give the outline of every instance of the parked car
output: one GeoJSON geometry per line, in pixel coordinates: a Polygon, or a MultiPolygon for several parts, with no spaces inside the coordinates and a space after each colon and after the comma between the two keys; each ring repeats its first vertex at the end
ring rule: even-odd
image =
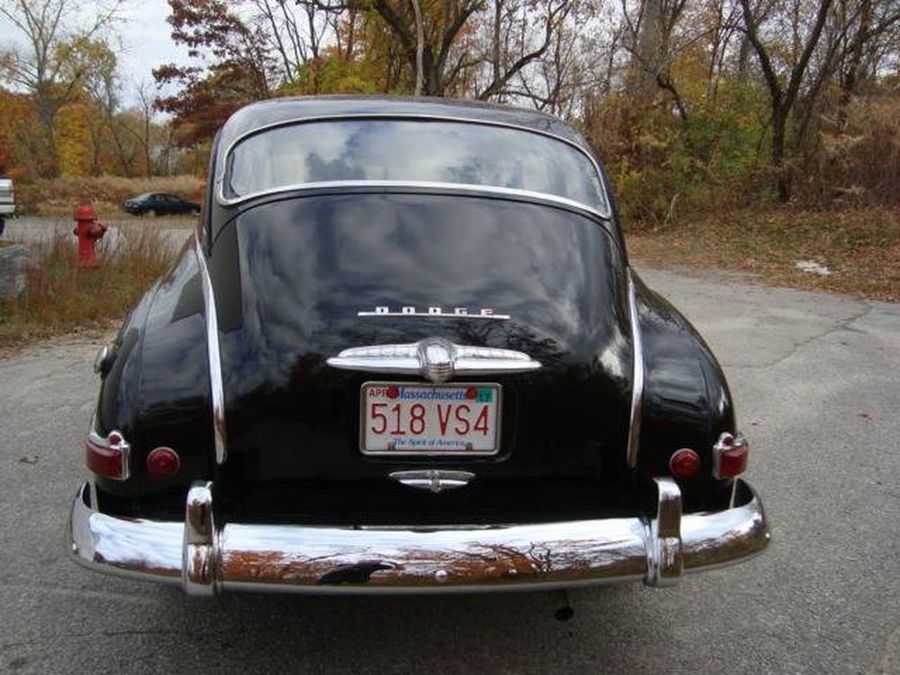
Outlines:
{"type": "Polygon", "coordinates": [[[78,491],[71,509],[70,550],[75,560],[99,571],[181,585],[191,595],[227,590],[322,592],[428,592],[550,588],[637,580],[664,586],[689,573],[744,560],[765,549],[770,534],[760,498],[743,478],[750,446],[737,428],[731,394],[713,354],[685,317],[643,283],[630,264],[609,183],[586,141],[560,120],[533,111],[449,101],[338,97],[273,100],[236,111],[215,138],[204,219],[172,269],[133,309],[114,342],[99,353],[100,398],[85,446],[90,477],[78,491]]]}
{"type": "Polygon", "coordinates": [[[0,177],[0,235],[2,235],[5,228],[5,219],[10,216],[14,215],[16,206],[14,184],[12,179],[0,177]]]}
{"type": "Polygon", "coordinates": [[[128,200],[123,203],[123,209],[127,212],[134,215],[147,215],[154,216],[188,214],[199,214],[201,209],[199,204],[182,199],[174,195],[163,193],[144,193],[128,200]]]}

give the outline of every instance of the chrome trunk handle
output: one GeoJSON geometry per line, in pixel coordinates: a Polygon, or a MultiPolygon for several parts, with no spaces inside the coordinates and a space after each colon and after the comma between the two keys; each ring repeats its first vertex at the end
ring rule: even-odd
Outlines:
{"type": "Polygon", "coordinates": [[[430,491],[436,493],[465,486],[475,477],[474,473],[465,471],[428,469],[428,470],[399,471],[388,474],[390,478],[406,486],[430,491]]]}

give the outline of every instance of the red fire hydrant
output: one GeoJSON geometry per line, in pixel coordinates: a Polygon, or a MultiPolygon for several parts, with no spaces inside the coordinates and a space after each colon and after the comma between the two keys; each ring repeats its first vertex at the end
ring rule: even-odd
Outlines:
{"type": "Polygon", "coordinates": [[[76,226],[73,232],[78,238],[78,268],[93,268],[100,267],[101,261],[96,255],[95,248],[96,244],[105,234],[108,227],[97,221],[96,213],[92,206],[88,204],[78,205],[75,211],[74,218],[76,226]]]}

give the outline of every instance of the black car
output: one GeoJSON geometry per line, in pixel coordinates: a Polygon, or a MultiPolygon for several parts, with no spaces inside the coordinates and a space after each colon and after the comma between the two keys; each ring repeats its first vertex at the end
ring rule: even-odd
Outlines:
{"type": "Polygon", "coordinates": [[[204,219],[174,266],[132,310],[114,343],[98,353],[99,401],[85,447],[90,477],[78,491],[71,511],[70,550],[76,560],[96,570],[180,585],[192,595],[224,590],[289,590],[301,592],[430,592],[543,588],[637,580],[665,586],[687,573],[741,561],[765,549],[770,535],[761,500],[743,478],[750,446],[737,428],[731,396],[716,358],[685,317],[643,283],[631,268],[609,183],[586,141],[560,120],[532,111],[451,101],[340,97],[274,100],[248,106],[233,115],[215,138],[204,219]]]}
{"type": "Polygon", "coordinates": [[[124,202],[123,209],[127,212],[134,215],[147,215],[154,216],[188,214],[199,214],[201,209],[199,204],[182,199],[174,195],[163,193],[145,193],[124,202]]]}

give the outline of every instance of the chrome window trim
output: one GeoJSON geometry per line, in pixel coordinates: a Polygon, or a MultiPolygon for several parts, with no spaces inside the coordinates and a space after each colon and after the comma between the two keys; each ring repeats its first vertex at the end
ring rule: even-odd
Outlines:
{"type": "Polygon", "coordinates": [[[640,441],[641,409],[642,405],[645,371],[642,341],[632,268],[627,269],[628,300],[633,350],[633,377],[632,396],[627,451],[627,458],[628,466],[634,468],[637,464],[640,441]]]}
{"type": "Polygon", "coordinates": [[[211,395],[216,459],[219,464],[224,463],[226,448],[226,436],[224,391],[218,333],[218,327],[214,293],[211,281],[199,237],[195,237],[195,245],[194,250],[198,260],[198,264],[201,277],[201,285],[204,299],[210,386],[211,395]]]}
{"type": "Polygon", "coordinates": [[[517,195],[545,199],[569,206],[574,206],[588,211],[606,220],[611,219],[612,210],[603,174],[595,157],[578,143],[555,133],[522,125],[494,120],[481,120],[449,115],[403,113],[355,113],[292,118],[264,125],[242,133],[230,143],[217,161],[216,198],[220,205],[231,206],[265,195],[304,189],[317,189],[340,186],[407,187],[477,190],[510,196],[517,195]],[[231,198],[224,195],[224,179],[227,160],[236,145],[250,137],[276,128],[311,123],[334,121],[363,120],[367,119],[382,120],[416,120],[439,121],[513,129],[543,136],[564,143],[577,151],[587,159],[593,167],[599,184],[599,196],[603,204],[600,208],[558,195],[521,189],[471,184],[419,181],[335,181],[289,184],[231,198]]]}
{"type": "Polygon", "coordinates": [[[584,212],[603,220],[610,220],[609,216],[598,210],[582,203],[560,196],[524,190],[471,184],[422,181],[386,181],[348,180],[346,181],[327,181],[291,184],[229,200],[221,196],[221,186],[217,199],[222,206],[232,206],[261,196],[301,190],[305,191],[326,190],[340,188],[376,188],[399,189],[405,188],[422,190],[433,189],[461,192],[476,192],[495,196],[523,198],[566,207],[584,212]]]}

